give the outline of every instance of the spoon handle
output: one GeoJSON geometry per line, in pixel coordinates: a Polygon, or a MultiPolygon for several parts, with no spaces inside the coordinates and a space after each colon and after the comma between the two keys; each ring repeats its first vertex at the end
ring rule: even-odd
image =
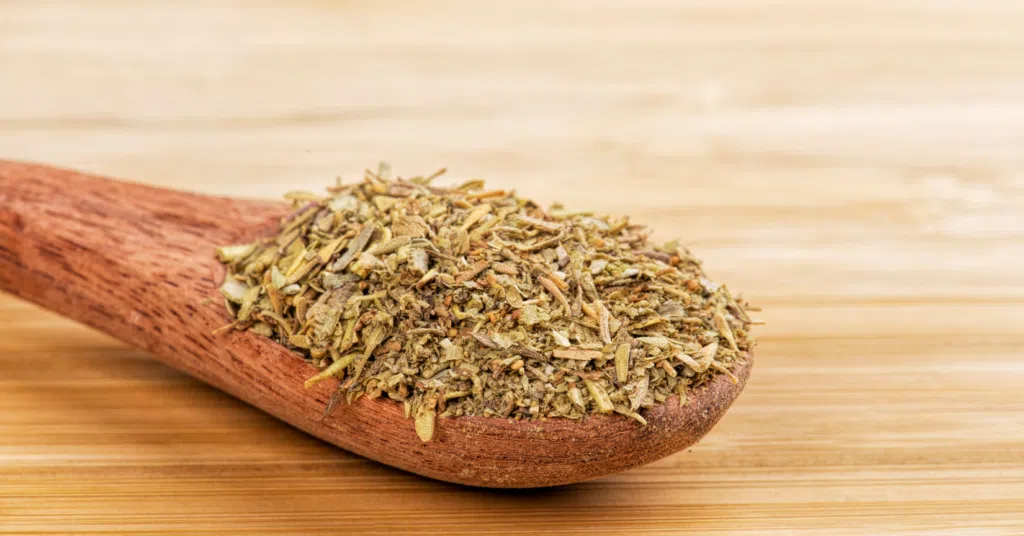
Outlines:
{"type": "Polygon", "coordinates": [[[275,205],[191,194],[95,177],[76,172],[39,165],[0,161],[0,289],[96,328],[128,343],[152,350],[165,336],[161,332],[168,321],[154,315],[178,314],[177,324],[189,324],[203,296],[210,294],[209,288],[197,288],[196,281],[211,281],[213,246],[229,243],[241,231],[266,222],[275,205]]]}

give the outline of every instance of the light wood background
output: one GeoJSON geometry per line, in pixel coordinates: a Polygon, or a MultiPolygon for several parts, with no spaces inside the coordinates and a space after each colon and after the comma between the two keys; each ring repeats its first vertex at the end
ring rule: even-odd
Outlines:
{"type": "Polygon", "coordinates": [[[692,450],[628,473],[569,488],[512,493],[466,489],[413,477],[332,448],[149,359],[146,354],[9,297],[0,297],[0,532],[153,533],[593,533],[881,534],[1023,534],[1024,518],[1024,4],[1017,1],[559,1],[486,2],[6,0],[0,3],[0,157],[34,160],[197,191],[272,197],[294,188],[317,188],[386,159],[407,176],[449,166],[451,180],[479,176],[542,200],[626,214],[690,243],[714,275],[765,307],[759,359],[747,391],[719,426],[692,450]]]}

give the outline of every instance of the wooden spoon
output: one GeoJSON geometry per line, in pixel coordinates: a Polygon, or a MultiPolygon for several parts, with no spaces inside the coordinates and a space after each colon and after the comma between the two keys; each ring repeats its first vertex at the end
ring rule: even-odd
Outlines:
{"type": "Polygon", "coordinates": [[[342,404],[325,420],[321,414],[335,386],[323,384],[306,390],[302,382],[317,371],[298,356],[270,340],[251,333],[237,332],[214,335],[212,331],[230,321],[217,289],[225,273],[213,255],[214,247],[273,233],[279,218],[289,211],[288,205],[192,194],[121,182],[45,166],[0,161],[0,288],[151,352],[160,360],[328,442],[368,458],[424,476],[467,485],[510,488],[551,486],[591,479],[644,464],[689,447],[710,430],[740,393],[749,375],[752,359],[736,368],[737,385],[721,374],[694,391],[685,407],[674,397],[645,413],[646,427],[621,416],[595,416],[582,421],[556,419],[532,422],[478,417],[439,419],[434,440],[423,444],[397,402],[363,397],[351,405],[342,404]]]}

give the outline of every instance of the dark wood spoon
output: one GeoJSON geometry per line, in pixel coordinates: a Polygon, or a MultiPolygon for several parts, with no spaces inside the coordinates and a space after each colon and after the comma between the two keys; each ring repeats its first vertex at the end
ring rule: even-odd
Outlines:
{"type": "Polygon", "coordinates": [[[145,349],[165,363],[261,409],[321,439],[362,456],[424,476],[474,486],[517,488],[561,485],[599,477],[651,462],[692,445],[710,430],[741,392],[749,375],[753,360],[736,367],[737,385],[721,374],[694,391],[684,407],[674,397],[645,413],[646,427],[621,416],[594,416],[583,421],[553,420],[531,422],[479,417],[439,419],[434,440],[423,444],[399,404],[387,399],[361,399],[350,405],[341,404],[326,420],[321,416],[334,386],[327,382],[308,390],[302,383],[316,371],[299,357],[271,340],[250,333],[236,332],[214,335],[213,331],[230,320],[217,290],[225,271],[214,258],[214,248],[271,233],[290,208],[284,204],[199,195],[122,182],[46,166],[0,161],[0,289],[145,349]]]}

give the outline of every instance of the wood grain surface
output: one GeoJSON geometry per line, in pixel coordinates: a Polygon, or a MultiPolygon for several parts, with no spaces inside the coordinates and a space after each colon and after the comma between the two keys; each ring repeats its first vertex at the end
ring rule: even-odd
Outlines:
{"type": "Polygon", "coordinates": [[[355,533],[493,533],[1024,534],[1024,27],[1024,5],[1013,1],[935,2],[926,0],[657,2],[435,2],[6,0],[0,4],[0,157],[35,160],[194,191],[270,198],[295,188],[316,188],[387,158],[399,173],[418,174],[447,165],[451,182],[476,175],[535,198],[636,217],[666,237],[681,236],[705,261],[710,272],[764,307],[757,367],[743,396],[710,435],[691,450],[630,472],[577,486],[532,492],[489,492],[423,480],[337,450],[95,332],[6,296],[0,297],[0,533],[268,534],[355,533]]]}

